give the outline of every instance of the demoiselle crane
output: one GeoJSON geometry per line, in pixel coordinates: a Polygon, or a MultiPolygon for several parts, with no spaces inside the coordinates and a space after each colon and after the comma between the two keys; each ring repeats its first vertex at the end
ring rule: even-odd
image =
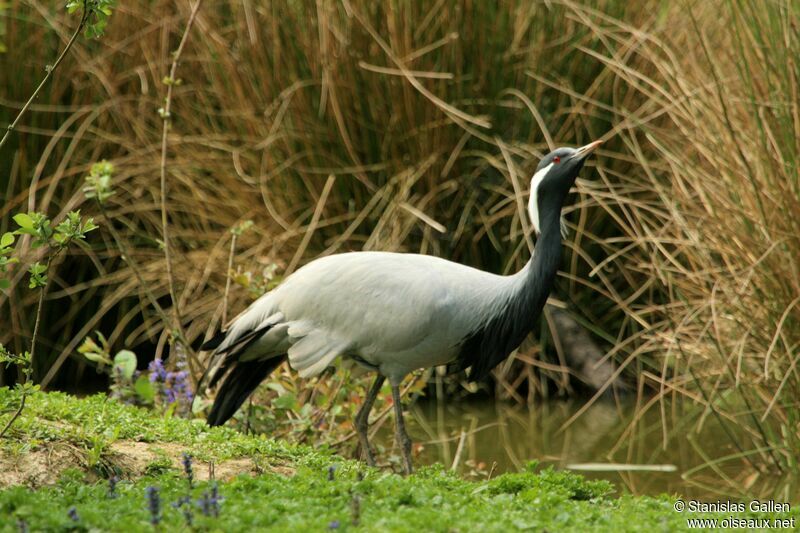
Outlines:
{"type": "Polygon", "coordinates": [[[409,253],[353,252],[328,256],[314,260],[293,273],[276,288],[261,297],[201,348],[214,351],[198,390],[220,385],[207,420],[211,426],[224,424],[254,390],[284,360],[304,378],[320,375],[340,355],[378,373],[355,419],[355,428],[368,464],[376,464],[368,439],[368,420],[371,408],[385,380],[389,378],[396,417],[395,437],[403,452],[405,473],[412,473],[411,442],[404,427],[399,385],[412,370],[450,364],[461,370],[470,369],[469,379],[480,380],[517,348],[530,332],[549,295],[560,262],[561,236],[561,209],[587,157],[602,143],[597,141],[580,148],[557,148],[542,159],[532,177],[528,212],[538,238],[533,255],[521,271],[509,276],[496,275],[436,257],[409,253]]]}

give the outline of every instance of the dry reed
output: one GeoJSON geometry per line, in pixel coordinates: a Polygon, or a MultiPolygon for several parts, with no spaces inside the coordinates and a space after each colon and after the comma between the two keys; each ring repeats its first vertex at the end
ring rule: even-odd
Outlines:
{"type": "MultiPolygon", "coordinates": [[[[577,144],[601,137],[607,141],[588,180],[579,180],[577,203],[568,210],[571,232],[557,295],[608,348],[623,375],[658,393],[653,402],[641,397],[642,408],[661,409],[665,436],[683,415],[680,401],[662,402],[668,396],[705,407],[706,414],[742,429],[742,450],[757,450],[747,462],[787,470],[796,468],[800,341],[800,179],[797,172],[800,147],[798,4],[791,2],[623,2],[618,0],[509,2],[348,2],[206,3],[195,19],[197,33],[186,44],[172,104],[169,143],[170,192],[168,210],[177,300],[186,337],[195,343],[221,324],[231,226],[252,218],[256,227],[237,241],[235,267],[256,275],[271,264],[289,270],[316,256],[354,249],[404,250],[438,255],[497,272],[511,272],[527,260],[525,222],[516,206],[537,157],[556,144],[577,144]]],[[[189,14],[190,3],[158,1],[120,4],[102,41],[79,41],[0,157],[0,229],[7,229],[14,211],[39,209],[55,217],[77,207],[92,211],[79,190],[90,163],[106,157],[118,168],[116,189],[102,225],[114,227],[127,243],[153,295],[169,310],[169,286],[157,238],[162,232],[159,186],[162,80],[189,14]]],[[[63,259],[45,305],[46,346],[53,359],[71,357],[84,336],[99,328],[117,345],[164,348],[168,333],[106,231],[84,252],[63,259]]],[[[11,2],[5,38],[10,50],[0,57],[0,102],[0,118],[12,116],[25,101],[48,58],[63,43],[75,21],[37,0],[11,2]]],[[[549,381],[567,391],[559,361],[527,364],[545,353],[532,343],[496,371],[497,396],[524,399],[524,388],[546,394],[549,381]]],[[[0,342],[20,344],[31,333],[33,296],[23,288],[21,267],[12,290],[0,297],[4,328],[0,342]]],[[[80,379],[83,362],[66,365],[59,384],[80,379]]],[[[233,286],[231,301],[237,310],[247,303],[247,290],[233,286]]]]}

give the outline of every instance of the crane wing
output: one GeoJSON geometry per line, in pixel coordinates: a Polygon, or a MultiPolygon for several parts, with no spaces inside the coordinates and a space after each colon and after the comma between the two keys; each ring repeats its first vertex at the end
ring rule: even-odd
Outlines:
{"type": "Polygon", "coordinates": [[[317,376],[341,354],[353,355],[377,367],[391,359],[402,370],[443,363],[438,359],[450,357],[458,344],[493,313],[505,290],[504,278],[431,256],[377,252],[356,252],[325,257],[311,262],[286,279],[281,285],[255,302],[232,322],[222,337],[216,337],[203,346],[214,349],[209,369],[200,384],[212,386],[238,362],[261,361],[286,355],[291,366],[304,377],[317,376]]]}
{"type": "Polygon", "coordinates": [[[446,315],[438,312],[448,304],[449,293],[440,272],[426,267],[423,262],[408,259],[411,255],[370,252],[361,252],[326,257],[310,263],[297,272],[275,291],[278,307],[291,319],[301,319],[313,325],[317,334],[344,349],[366,355],[376,352],[395,353],[410,349],[434,334],[445,334],[446,315]]]}

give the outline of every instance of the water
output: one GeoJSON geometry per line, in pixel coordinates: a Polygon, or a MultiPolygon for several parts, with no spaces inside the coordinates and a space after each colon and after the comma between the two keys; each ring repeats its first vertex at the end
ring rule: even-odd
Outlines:
{"type": "MultiPolygon", "coordinates": [[[[508,471],[519,471],[531,460],[561,468],[572,468],[581,463],[595,463],[594,468],[608,468],[610,463],[624,464],[606,472],[580,470],[586,477],[606,479],[615,483],[619,493],[627,492],[637,495],[674,494],[711,501],[721,498],[775,497],[782,501],[800,502],[796,476],[761,474],[741,455],[734,438],[742,446],[740,437],[732,428],[723,428],[713,416],[706,416],[700,430],[697,424],[702,412],[678,414],[671,404],[656,405],[644,413],[633,403],[597,402],[567,426],[563,426],[585,405],[580,400],[550,402],[532,406],[487,402],[417,402],[411,408],[406,425],[418,451],[417,464],[443,463],[448,468],[453,467],[461,474],[480,478],[508,471]],[[629,468],[645,468],[649,471],[621,471],[629,468]],[[730,455],[737,456],[718,463],[713,462],[730,455]],[[673,427],[672,433],[665,433],[665,427],[673,427]]],[[[389,450],[394,443],[391,418],[382,427],[376,438],[389,450]]]]}

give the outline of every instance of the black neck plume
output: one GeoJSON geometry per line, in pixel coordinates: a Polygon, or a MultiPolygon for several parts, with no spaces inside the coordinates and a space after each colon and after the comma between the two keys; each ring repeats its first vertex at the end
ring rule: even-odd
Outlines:
{"type": "Polygon", "coordinates": [[[484,379],[494,367],[507,358],[509,354],[518,347],[533,328],[545,304],[555,280],[560,261],[561,246],[560,217],[561,202],[544,205],[540,201],[539,210],[540,228],[541,232],[536,244],[534,254],[522,270],[514,276],[516,283],[506,303],[500,307],[501,311],[466,338],[461,346],[457,365],[458,371],[471,367],[470,380],[475,381],[484,379]]]}

